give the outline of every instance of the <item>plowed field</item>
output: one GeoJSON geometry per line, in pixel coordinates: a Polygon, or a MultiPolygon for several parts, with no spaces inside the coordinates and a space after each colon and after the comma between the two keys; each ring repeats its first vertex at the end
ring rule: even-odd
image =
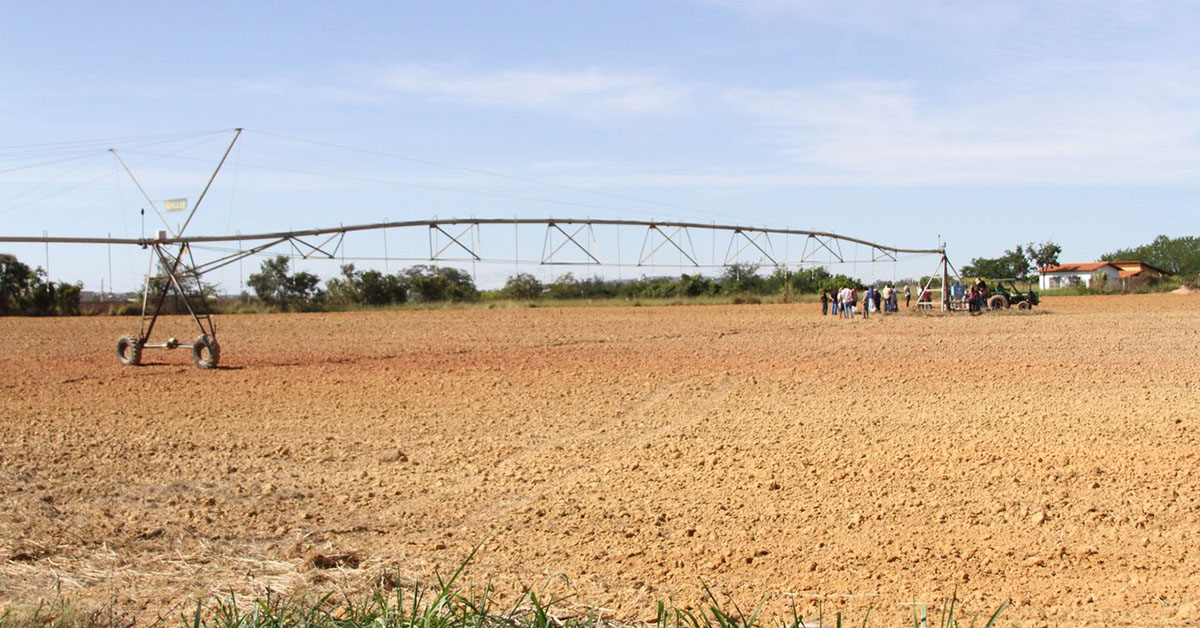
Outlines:
{"type": "MultiPolygon", "coordinates": [[[[25,605],[57,596],[114,604],[144,619],[173,616],[211,593],[354,586],[390,569],[410,578],[453,569],[482,542],[467,577],[515,592],[521,584],[576,593],[566,605],[603,607],[626,619],[648,619],[658,598],[685,605],[700,601],[703,581],[747,607],[767,599],[774,609],[845,609],[858,619],[872,605],[874,625],[898,625],[911,600],[933,601],[957,589],[969,614],[986,616],[1007,598],[1014,601],[1002,617],[1028,625],[1169,625],[1196,622],[1200,580],[1200,296],[1154,295],[1049,299],[1039,313],[944,317],[904,314],[851,322],[818,316],[815,305],[524,309],[234,316],[219,317],[224,369],[199,372],[184,352],[150,351],[142,368],[118,367],[111,347],[136,321],[128,318],[0,319],[0,603],[25,605]],[[313,559],[353,553],[358,560],[313,559]]],[[[177,318],[165,328],[190,341],[195,332],[177,318]]]]}

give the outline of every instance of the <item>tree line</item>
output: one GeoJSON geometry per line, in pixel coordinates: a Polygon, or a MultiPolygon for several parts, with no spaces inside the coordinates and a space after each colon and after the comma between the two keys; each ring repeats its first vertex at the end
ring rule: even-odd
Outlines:
{"type": "Polygon", "coordinates": [[[457,268],[426,265],[416,265],[394,274],[386,274],[376,270],[359,270],[352,264],[342,265],[340,276],[328,280],[324,288],[320,287],[320,277],[306,271],[290,272],[289,267],[290,260],[284,255],[263,261],[259,272],[250,275],[247,282],[259,300],[271,306],[287,310],[309,311],[358,305],[379,306],[405,303],[410,301],[433,302],[469,302],[479,300],[480,294],[469,274],[457,268]]]}
{"type": "Polygon", "coordinates": [[[505,298],[527,300],[539,298],[557,299],[660,298],[684,298],[726,295],[747,295],[762,296],[788,293],[809,294],[838,289],[846,285],[861,285],[862,281],[843,275],[834,275],[822,267],[797,270],[777,268],[769,275],[760,274],[758,266],[750,264],[736,264],[725,268],[719,277],[710,277],[700,274],[682,274],[678,277],[643,277],[631,280],[607,280],[600,277],[579,279],[569,272],[548,283],[543,283],[531,274],[524,273],[510,277],[498,295],[505,298]]]}
{"type": "MultiPolygon", "coordinates": [[[[580,278],[569,272],[547,283],[528,273],[514,275],[498,290],[480,291],[469,273],[453,267],[416,265],[390,275],[373,269],[360,270],[352,264],[341,266],[340,275],[323,283],[319,276],[305,271],[292,272],[288,256],[277,256],[266,260],[247,282],[257,300],[279,310],[311,311],[362,306],[384,306],[408,303],[473,302],[487,297],[519,300],[614,299],[664,299],[730,295],[816,294],[849,286],[863,286],[863,281],[841,274],[833,274],[823,267],[797,270],[777,268],[767,275],[751,264],[731,265],[717,277],[684,273],[677,277],[642,277],[630,280],[615,280],[598,277],[580,278]]],[[[79,314],[82,283],[49,282],[43,269],[29,267],[14,256],[0,253],[0,315],[79,314]]],[[[1200,238],[1192,236],[1171,238],[1162,234],[1150,243],[1105,254],[1100,260],[1140,260],[1185,279],[1200,276],[1200,238]]],[[[1060,263],[1061,245],[1051,241],[1018,245],[995,258],[976,258],[961,268],[964,277],[1027,278],[1039,268],[1060,263]]],[[[215,298],[216,286],[201,284],[205,298],[215,298]]]]}
{"type": "Polygon", "coordinates": [[[994,258],[976,258],[960,269],[964,277],[981,277],[999,279],[1026,279],[1032,271],[1048,266],[1057,265],[1062,250],[1060,245],[1051,241],[1039,244],[1029,243],[1025,245],[1018,245],[1010,250],[1005,250],[1001,256],[994,258]]]}
{"type": "Polygon", "coordinates": [[[1158,268],[1172,275],[1187,277],[1194,277],[1200,274],[1200,238],[1190,236],[1171,238],[1165,235],[1160,235],[1150,243],[1132,248],[1118,250],[1101,256],[1101,261],[1131,260],[1142,261],[1158,268]]]}
{"type": "Polygon", "coordinates": [[[52,282],[47,279],[45,271],[40,267],[33,269],[21,262],[14,255],[0,253],[0,315],[29,315],[33,316],[78,314],[82,284],[78,283],[52,282]]]}
{"type": "MultiPolygon", "coordinates": [[[[1130,248],[1121,249],[1101,256],[1099,261],[1142,261],[1161,269],[1168,274],[1184,278],[1193,278],[1200,274],[1200,238],[1193,236],[1172,238],[1161,234],[1150,243],[1130,248]]],[[[1051,241],[1037,244],[1018,245],[995,258],[976,258],[961,268],[963,276],[995,278],[1014,278],[1025,279],[1042,267],[1059,264],[1059,256],[1062,251],[1061,246],[1051,241]]]]}
{"type": "Polygon", "coordinates": [[[257,299],[268,305],[283,310],[310,311],[358,306],[382,306],[408,303],[473,302],[488,297],[518,300],[555,299],[640,299],[681,298],[726,295],[769,295],[787,293],[807,294],[835,290],[846,285],[862,285],[859,280],[843,275],[830,274],[825,268],[794,270],[778,268],[768,275],[761,274],[755,265],[741,264],[727,267],[719,278],[698,274],[682,274],[678,277],[643,277],[631,280],[614,280],[597,277],[583,278],[567,273],[550,282],[543,282],[532,274],[522,273],[509,277],[502,288],[492,291],[479,291],[470,274],[456,268],[418,264],[391,275],[375,270],[359,270],[352,264],[342,265],[340,276],[329,279],[322,289],[320,277],[305,271],[291,272],[289,257],[278,256],[263,262],[259,271],[251,275],[247,282],[257,299]]]}

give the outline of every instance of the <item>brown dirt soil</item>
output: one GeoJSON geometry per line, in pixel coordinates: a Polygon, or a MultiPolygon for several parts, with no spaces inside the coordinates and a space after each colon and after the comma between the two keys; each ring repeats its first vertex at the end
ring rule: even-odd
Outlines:
{"type": "MultiPolygon", "coordinates": [[[[701,600],[703,580],[746,607],[764,599],[778,612],[795,600],[800,611],[844,609],[857,619],[872,605],[877,625],[897,625],[912,600],[933,601],[958,589],[969,615],[985,615],[1011,597],[1005,620],[1062,625],[1167,625],[1194,622],[1200,597],[1200,310],[1191,296],[1143,295],[1046,299],[1042,315],[898,316],[851,322],[818,317],[815,305],[527,309],[234,316],[219,317],[224,369],[197,371],[186,351],[147,351],[147,366],[119,367],[112,346],[136,321],[130,318],[0,319],[0,604],[23,605],[60,595],[116,606],[140,618],[173,617],[207,595],[356,585],[388,571],[403,579],[450,571],[483,542],[468,578],[516,592],[522,584],[576,593],[567,605],[598,605],[628,619],[648,619],[658,598],[689,606],[701,600]]],[[[196,333],[174,318],[165,329],[189,341],[196,333]]]]}

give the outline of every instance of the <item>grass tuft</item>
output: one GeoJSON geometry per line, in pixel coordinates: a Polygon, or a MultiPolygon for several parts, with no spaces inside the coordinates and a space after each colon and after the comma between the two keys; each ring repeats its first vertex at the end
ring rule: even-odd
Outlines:
{"type": "MultiPolygon", "coordinates": [[[[478,546],[447,580],[435,571],[433,584],[399,584],[399,578],[382,578],[369,592],[355,596],[334,592],[315,597],[302,593],[285,595],[268,590],[258,599],[239,599],[233,594],[215,597],[207,603],[198,601],[193,611],[181,613],[177,621],[180,628],[624,628],[647,626],[649,622],[625,623],[606,616],[599,608],[563,614],[556,609],[563,599],[546,599],[527,587],[511,606],[500,608],[490,582],[477,593],[467,593],[457,585],[468,564],[479,550],[478,546]]],[[[840,611],[827,624],[822,603],[812,623],[807,623],[792,601],[790,618],[767,623],[761,618],[765,600],[747,614],[735,601],[722,602],[707,583],[702,583],[707,602],[700,609],[680,608],[658,601],[652,628],[842,628],[844,619],[840,611]]],[[[10,609],[0,611],[0,628],[130,628],[134,623],[130,617],[108,610],[86,610],[61,602],[20,612],[10,609]]],[[[936,628],[961,628],[957,591],[940,605],[943,611],[936,628]]],[[[925,605],[913,605],[913,628],[931,628],[925,605]]],[[[995,610],[984,628],[993,628],[1007,603],[995,610]]],[[[861,620],[862,628],[868,627],[873,607],[861,620]]],[[[155,625],[170,625],[170,620],[155,625]]]]}

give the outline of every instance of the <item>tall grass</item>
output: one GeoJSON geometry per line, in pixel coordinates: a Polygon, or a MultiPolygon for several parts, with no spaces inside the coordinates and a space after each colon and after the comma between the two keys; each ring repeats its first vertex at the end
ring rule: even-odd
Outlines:
{"type": "MultiPolygon", "coordinates": [[[[456,574],[450,580],[428,587],[418,584],[392,591],[378,589],[357,599],[330,593],[320,598],[288,597],[268,594],[242,609],[234,599],[218,600],[209,608],[199,603],[192,614],[180,618],[181,623],[191,628],[279,628],[286,627],[345,628],[623,628],[648,625],[658,628],[799,628],[869,626],[872,612],[868,610],[859,622],[852,623],[839,612],[827,617],[823,610],[806,620],[793,605],[790,617],[775,621],[763,621],[761,603],[748,613],[735,602],[722,603],[706,585],[707,604],[698,609],[677,608],[659,600],[653,622],[626,623],[607,618],[601,612],[593,610],[563,614],[554,612],[556,600],[546,600],[531,590],[525,590],[514,603],[502,607],[498,604],[489,585],[476,595],[466,595],[455,586],[456,574]]],[[[980,625],[974,618],[967,623],[960,617],[956,596],[944,601],[937,623],[932,623],[924,607],[913,615],[914,628],[960,628],[980,625]]],[[[1003,604],[982,624],[983,628],[993,628],[1007,604],[1003,604]]]]}
{"type": "MultiPolygon", "coordinates": [[[[734,601],[722,602],[707,584],[702,584],[707,598],[699,609],[679,608],[659,600],[653,622],[624,622],[609,618],[597,609],[563,612],[556,610],[564,599],[547,599],[527,587],[513,602],[502,605],[490,583],[475,593],[465,592],[458,582],[475,552],[446,580],[436,573],[433,583],[402,585],[393,578],[384,578],[366,593],[354,595],[332,592],[316,597],[303,594],[284,595],[268,591],[258,598],[239,600],[236,596],[216,597],[207,603],[199,600],[193,610],[154,625],[173,625],[185,628],[625,628],[647,626],[659,628],[826,628],[870,625],[872,608],[853,624],[838,611],[828,618],[820,605],[815,617],[804,618],[792,603],[790,616],[768,622],[761,617],[765,603],[760,603],[748,613],[734,601]]],[[[135,624],[128,615],[108,610],[82,611],[67,603],[52,607],[40,606],[30,612],[0,611],[0,628],[129,628],[135,624]]],[[[927,605],[913,605],[913,628],[973,628],[978,624],[974,618],[966,625],[959,616],[957,590],[948,600],[941,600],[938,621],[931,624],[927,605]]],[[[1007,603],[998,608],[981,628],[993,628],[1007,603]]]]}

